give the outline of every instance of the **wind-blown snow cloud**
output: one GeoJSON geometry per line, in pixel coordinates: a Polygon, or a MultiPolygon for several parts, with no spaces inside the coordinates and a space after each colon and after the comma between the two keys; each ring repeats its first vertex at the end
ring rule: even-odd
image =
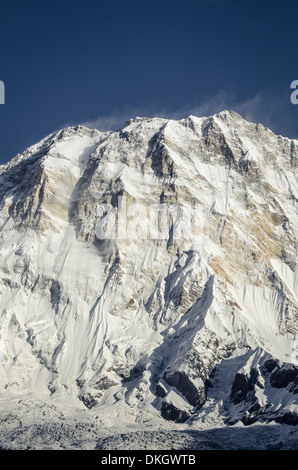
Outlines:
{"type": "Polygon", "coordinates": [[[170,113],[167,117],[177,119],[185,117],[189,115],[204,116],[209,116],[225,110],[233,110],[237,112],[245,119],[252,122],[261,123],[277,132],[281,123],[285,113],[284,109],[288,102],[287,100],[280,97],[277,97],[267,91],[260,91],[254,96],[240,101],[235,94],[221,89],[218,93],[213,96],[207,98],[201,103],[196,106],[189,106],[174,113],[170,113]]]}
{"type": "Polygon", "coordinates": [[[145,115],[134,109],[129,111],[115,112],[110,114],[98,116],[95,120],[89,120],[82,123],[85,127],[94,128],[101,130],[116,130],[122,127],[127,120],[134,117],[138,115],[145,115]]]}
{"type": "Polygon", "coordinates": [[[270,128],[276,133],[287,132],[291,133],[295,132],[294,128],[289,116],[286,120],[285,118],[289,113],[285,110],[288,102],[285,98],[278,97],[267,91],[260,91],[256,95],[246,99],[239,100],[235,94],[224,90],[219,90],[214,96],[207,96],[205,100],[196,105],[187,104],[179,110],[169,111],[162,109],[139,108],[135,109],[127,109],[109,114],[99,116],[95,119],[81,123],[90,128],[96,128],[100,130],[116,130],[122,127],[127,120],[137,116],[160,117],[168,119],[181,119],[191,115],[200,116],[209,116],[225,110],[233,110],[237,112],[245,119],[252,122],[261,123],[270,128]]]}

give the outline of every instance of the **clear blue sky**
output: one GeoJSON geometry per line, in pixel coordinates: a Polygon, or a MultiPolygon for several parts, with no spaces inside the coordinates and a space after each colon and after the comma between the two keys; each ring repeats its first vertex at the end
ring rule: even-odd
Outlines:
{"type": "Polygon", "coordinates": [[[6,105],[0,105],[1,138],[0,143],[0,162],[4,162],[50,133],[65,126],[88,122],[101,127],[117,126],[127,118],[135,115],[181,117],[188,114],[210,114],[223,108],[236,109],[240,114],[269,126],[278,134],[298,138],[298,107],[290,103],[290,83],[298,77],[297,59],[298,49],[298,0],[80,0],[2,0],[0,4],[0,80],[4,81],[6,89],[6,105]]]}

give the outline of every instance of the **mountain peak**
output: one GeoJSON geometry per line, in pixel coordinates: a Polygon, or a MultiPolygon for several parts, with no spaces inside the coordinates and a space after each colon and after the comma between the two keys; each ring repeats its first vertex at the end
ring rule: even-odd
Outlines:
{"type": "Polygon", "coordinates": [[[1,332],[4,374],[0,379],[1,397],[10,399],[14,397],[63,406],[67,402],[70,408],[97,414],[117,427],[126,426],[128,422],[168,426],[168,420],[195,427],[207,422],[214,427],[241,422],[247,425],[260,419],[298,422],[295,396],[297,385],[296,345],[298,312],[297,285],[297,211],[298,191],[296,173],[298,162],[298,142],[279,138],[263,127],[246,121],[234,111],[223,111],[211,117],[190,116],[179,120],[139,117],[128,121],[120,131],[101,132],[82,126],[69,127],[50,135],[5,166],[0,175],[0,276],[1,332]],[[284,400],[280,407],[281,388],[284,400]]]}

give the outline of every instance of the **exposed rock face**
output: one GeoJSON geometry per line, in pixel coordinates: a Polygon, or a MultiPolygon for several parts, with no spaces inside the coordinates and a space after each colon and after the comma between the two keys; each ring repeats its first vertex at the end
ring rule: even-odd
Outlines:
{"type": "Polygon", "coordinates": [[[236,373],[232,386],[230,398],[233,404],[236,405],[234,416],[230,424],[239,420],[239,419],[246,425],[252,424],[261,418],[270,421],[274,420],[286,424],[294,424],[297,420],[297,413],[295,409],[288,410],[284,409],[278,410],[281,404],[286,405],[286,403],[295,403],[296,399],[293,395],[297,393],[298,369],[294,364],[281,363],[275,359],[271,358],[266,360],[266,355],[258,360],[257,368],[253,367],[248,363],[241,372],[236,373]],[[266,397],[266,403],[262,398],[263,393],[266,397]],[[273,391],[276,389],[282,389],[282,396],[279,390],[273,391]],[[250,376],[246,371],[250,370],[250,376]]]}
{"type": "Polygon", "coordinates": [[[249,380],[247,376],[243,374],[239,373],[236,373],[231,392],[231,398],[235,404],[237,404],[244,400],[246,398],[250,388],[249,380]]]}
{"type": "Polygon", "coordinates": [[[178,371],[176,371],[173,373],[166,371],[164,375],[164,379],[170,387],[175,387],[186,399],[189,403],[195,407],[203,404],[206,400],[206,396],[205,389],[198,389],[191,381],[186,374],[178,371]]]}
{"type": "Polygon", "coordinates": [[[120,131],[104,133],[79,126],[53,134],[0,168],[0,285],[1,397],[53,401],[94,411],[116,423],[127,420],[145,422],[166,419],[178,422],[206,420],[250,423],[258,419],[295,421],[295,395],[297,391],[297,347],[298,287],[297,260],[298,142],[274,134],[262,125],[247,122],[234,112],[225,111],[209,118],[188,117],[179,121],[141,118],[131,119],[120,131]]]}
{"type": "Polygon", "coordinates": [[[286,388],[290,383],[294,383],[298,376],[298,367],[295,366],[291,364],[292,365],[284,365],[280,367],[275,368],[272,372],[270,376],[270,383],[272,387],[279,388],[286,388]]]}
{"type": "Polygon", "coordinates": [[[170,403],[163,402],[161,406],[161,414],[163,418],[169,420],[174,421],[178,423],[182,423],[186,421],[190,416],[190,414],[183,410],[180,410],[170,403]]]}

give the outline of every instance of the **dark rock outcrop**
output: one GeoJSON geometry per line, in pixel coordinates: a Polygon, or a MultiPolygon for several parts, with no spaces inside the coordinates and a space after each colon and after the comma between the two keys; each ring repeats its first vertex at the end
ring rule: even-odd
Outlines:
{"type": "Polygon", "coordinates": [[[290,383],[295,381],[297,379],[298,375],[298,367],[294,365],[290,364],[285,364],[279,368],[275,368],[271,374],[270,379],[270,385],[275,388],[286,388],[290,383]]]}
{"type": "Polygon", "coordinates": [[[166,396],[167,392],[164,386],[160,383],[159,382],[156,386],[156,392],[155,392],[158,397],[164,398],[166,396]]]}
{"type": "Polygon", "coordinates": [[[264,364],[265,369],[270,373],[277,367],[279,367],[279,361],[276,359],[272,359],[274,358],[267,360],[264,364]]]}
{"type": "Polygon", "coordinates": [[[233,383],[230,397],[234,404],[238,404],[239,403],[245,399],[250,389],[249,380],[249,379],[246,374],[238,373],[235,376],[235,378],[233,383]]]}
{"type": "Polygon", "coordinates": [[[187,376],[185,373],[178,371],[173,372],[171,371],[166,371],[163,377],[167,384],[171,386],[176,388],[186,399],[191,405],[196,407],[201,406],[205,403],[206,399],[206,391],[204,386],[200,389],[196,388],[195,386],[187,376]]]}
{"type": "Polygon", "coordinates": [[[187,411],[179,409],[172,404],[164,401],[162,404],[161,409],[161,414],[164,419],[174,421],[178,423],[182,423],[186,421],[190,416],[190,415],[187,411]]]}
{"type": "Polygon", "coordinates": [[[279,416],[273,419],[275,421],[282,424],[294,425],[294,426],[298,425],[298,416],[296,413],[288,411],[279,416]]]}
{"type": "Polygon", "coordinates": [[[79,396],[80,399],[87,408],[90,409],[92,408],[98,403],[93,396],[89,393],[86,393],[79,396]]]}

